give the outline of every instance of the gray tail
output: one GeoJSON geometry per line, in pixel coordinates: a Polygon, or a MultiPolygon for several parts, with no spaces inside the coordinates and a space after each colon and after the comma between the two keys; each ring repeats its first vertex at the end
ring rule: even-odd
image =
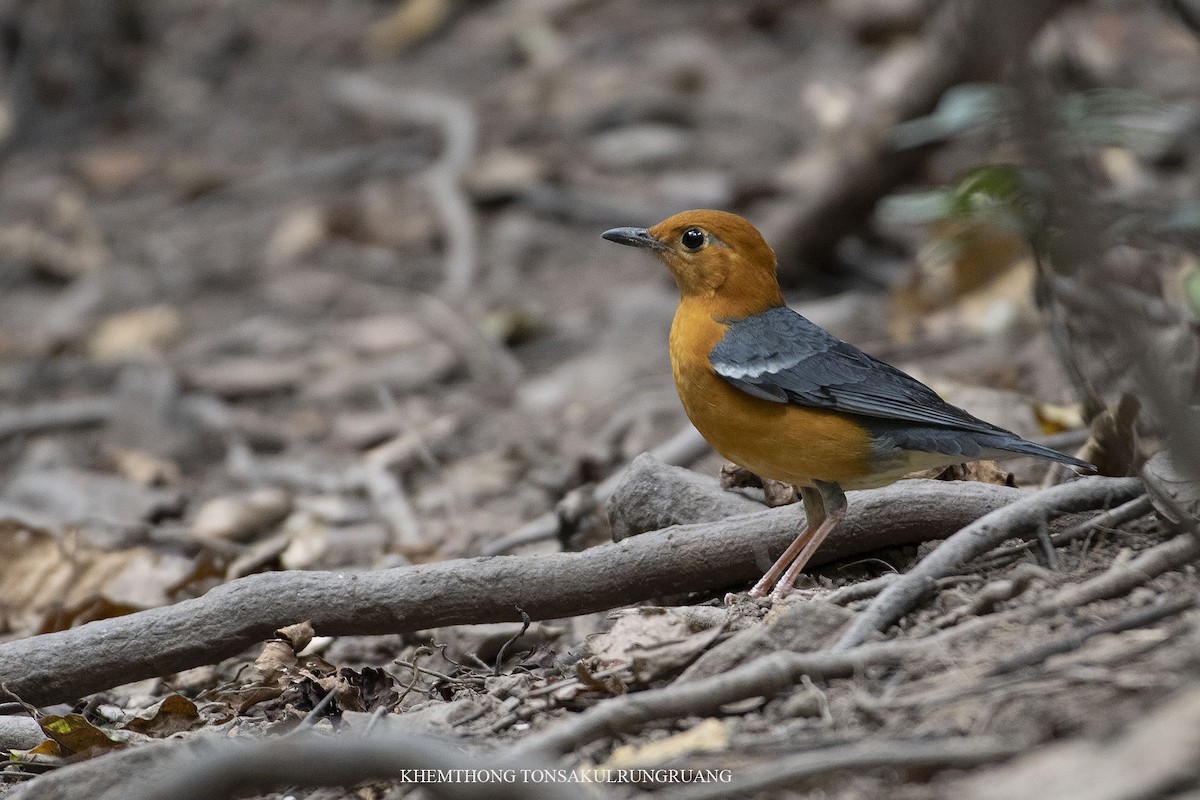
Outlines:
{"type": "Polygon", "coordinates": [[[999,435],[994,436],[985,434],[974,437],[985,448],[1002,450],[1016,454],[1028,455],[1059,462],[1069,466],[1082,474],[1095,474],[1099,471],[1096,466],[1090,463],[1041,445],[1025,440],[1013,434],[1007,436],[999,435]]]}

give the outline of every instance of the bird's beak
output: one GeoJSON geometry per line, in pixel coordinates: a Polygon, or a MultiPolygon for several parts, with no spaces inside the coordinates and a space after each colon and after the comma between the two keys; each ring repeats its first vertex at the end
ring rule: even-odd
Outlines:
{"type": "Polygon", "coordinates": [[[656,251],[661,251],[667,248],[644,228],[622,227],[608,230],[602,234],[602,238],[621,244],[650,249],[656,251]]]}

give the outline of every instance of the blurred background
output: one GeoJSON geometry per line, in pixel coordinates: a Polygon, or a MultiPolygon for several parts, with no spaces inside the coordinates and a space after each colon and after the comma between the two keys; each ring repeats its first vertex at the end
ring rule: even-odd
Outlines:
{"type": "MultiPolygon", "coordinates": [[[[822,326],[915,374],[979,416],[1071,451],[1086,442],[1088,422],[1142,382],[1130,363],[1159,361],[1185,396],[1195,384],[1200,214],[1200,8],[1192,0],[989,3],[940,0],[759,0],[744,3],[607,0],[169,0],[8,0],[0,5],[0,169],[0,498],[27,534],[0,540],[0,624],[10,633],[45,630],[193,594],[216,581],[263,569],[370,567],[507,550],[520,527],[535,548],[581,547],[607,538],[591,487],[649,448],[712,474],[720,464],[689,435],[670,380],[665,340],[677,293],[655,260],[598,238],[612,225],[648,226],[683,208],[716,207],[748,216],[775,247],[790,302],[822,326]],[[60,558],[63,531],[74,531],[89,558],[60,558]]],[[[1121,475],[1138,466],[1129,447],[1106,470],[1121,475]]]]}

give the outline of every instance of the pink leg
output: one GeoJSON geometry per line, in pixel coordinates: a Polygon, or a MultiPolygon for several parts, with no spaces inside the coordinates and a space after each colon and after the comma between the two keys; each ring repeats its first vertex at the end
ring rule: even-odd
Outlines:
{"type": "Polygon", "coordinates": [[[806,523],[805,528],[800,534],[786,549],[749,592],[750,597],[760,597],[765,596],[794,561],[826,520],[825,510],[819,493],[815,489],[801,488],[800,492],[805,511],[806,523]]]}
{"type": "Polygon", "coordinates": [[[844,518],[847,506],[846,498],[838,486],[832,483],[818,482],[817,486],[822,504],[828,513],[819,526],[808,538],[803,547],[775,585],[771,593],[772,598],[778,600],[787,597],[793,590],[795,582],[800,572],[804,568],[828,535],[844,518]]]}

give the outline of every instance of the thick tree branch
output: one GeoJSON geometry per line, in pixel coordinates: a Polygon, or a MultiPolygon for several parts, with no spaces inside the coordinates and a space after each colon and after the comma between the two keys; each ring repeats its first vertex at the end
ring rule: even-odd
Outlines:
{"type": "MultiPolygon", "coordinates": [[[[168,674],[225,659],[262,640],[284,625],[310,618],[321,635],[369,635],[412,631],[446,625],[520,620],[518,606],[536,620],[595,612],[674,593],[727,589],[753,580],[795,535],[800,521],[798,508],[785,507],[711,523],[676,527],[582,552],[523,557],[485,557],[363,573],[283,572],[254,575],[222,585],[194,600],[0,645],[0,681],[25,701],[40,704],[66,701],[131,681],[168,674]]],[[[883,547],[944,537],[1022,495],[1018,490],[982,484],[910,480],[880,490],[852,493],[847,521],[816,555],[818,564],[883,547]]]]}

